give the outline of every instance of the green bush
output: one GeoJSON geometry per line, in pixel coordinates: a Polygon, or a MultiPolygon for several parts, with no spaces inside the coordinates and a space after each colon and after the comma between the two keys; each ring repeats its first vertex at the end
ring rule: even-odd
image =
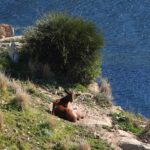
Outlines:
{"type": "Polygon", "coordinates": [[[97,30],[95,25],[93,23],[86,21],[81,18],[70,16],[66,14],[60,13],[54,13],[45,15],[42,19],[38,20],[33,27],[28,28],[25,32],[26,48],[30,54],[31,60],[33,63],[38,64],[40,63],[49,65],[50,69],[58,79],[74,83],[88,84],[98,76],[100,75],[100,57],[101,55],[100,50],[103,46],[103,39],[101,35],[97,30]]]}

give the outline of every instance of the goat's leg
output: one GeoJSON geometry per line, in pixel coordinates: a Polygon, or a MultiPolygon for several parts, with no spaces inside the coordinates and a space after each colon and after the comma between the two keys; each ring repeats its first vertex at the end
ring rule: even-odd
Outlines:
{"type": "Polygon", "coordinates": [[[53,103],[52,110],[52,115],[55,115],[54,108],[55,110],[55,103],[53,103]]]}
{"type": "Polygon", "coordinates": [[[75,111],[75,112],[77,116],[78,121],[79,119],[83,119],[84,117],[80,111],[78,110],[75,111]]]}
{"type": "Polygon", "coordinates": [[[66,117],[68,121],[75,122],[77,121],[77,117],[76,113],[72,110],[70,109],[66,109],[66,117]]]}

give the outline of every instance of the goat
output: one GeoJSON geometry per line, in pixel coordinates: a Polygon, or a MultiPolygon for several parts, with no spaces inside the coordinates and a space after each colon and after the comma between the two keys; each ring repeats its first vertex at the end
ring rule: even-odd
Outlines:
{"type": "Polygon", "coordinates": [[[60,99],[58,99],[54,101],[53,102],[52,114],[64,119],[69,120],[67,121],[75,122],[81,118],[83,118],[83,117],[80,112],[73,110],[71,102],[72,103],[73,101],[75,96],[78,96],[78,94],[73,93],[75,92],[70,92],[64,91],[68,94],[66,96],[60,99]]]}

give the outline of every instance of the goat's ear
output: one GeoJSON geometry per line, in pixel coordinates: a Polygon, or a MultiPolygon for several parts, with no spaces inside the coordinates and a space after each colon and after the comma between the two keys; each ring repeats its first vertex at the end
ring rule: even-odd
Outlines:
{"type": "Polygon", "coordinates": [[[72,92],[65,90],[64,91],[65,93],[70,94],[72,92]]]}

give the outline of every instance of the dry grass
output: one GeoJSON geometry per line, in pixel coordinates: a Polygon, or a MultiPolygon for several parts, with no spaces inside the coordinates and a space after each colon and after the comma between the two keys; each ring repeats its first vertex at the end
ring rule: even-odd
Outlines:
{"type": "Polygon", "coordinates": [[[33,94],[36,92],[36,87],[29,79],[26,84],[26,85],[25,89],[28,93],[33,94]]]}
{"type": "Polygon", "coordinates": [[[3,113],[1,111],[0,113],[0,130],[4,129],[3,128],[4,121],[3,117],[3,113]]]}
{"type": "Polygon", "coordinates": [[[0,72],[0,89],[5,90],[6,90],[9,80],[5,75],[4,73],[0,72]]]}
{"type": "Polygon", "coordinates": [[[80,143],[78,150],[91,150],[91,148],[89,144],[84,142],[82,143],[80,143]]]}
{"type": "Polygon", "coordinates": [[[17,91],[22,91],[21,84],[15,80],[13,79],[10,83],[10,85],[9,85],[14,91],[15,92],[17,93],[17,91]]]}
{"type": "Polygon", "coordinates": [[[106,98],[107,96],[107,99],[112,100],[113,99],[112,94],[112,92],[110,84],[107,79],[102,79],[101,85],[100,88],[100,93],[103,93],[106,98]]]}
{"type": "Polygon", "coordinates": [[[19,91],[19,89],[16,93],[16,98],[14,99],[17,107],[21,110],[25,110],[28,109],[30,102],[30,97],[26,92],[22,91],[19,91]]]}

